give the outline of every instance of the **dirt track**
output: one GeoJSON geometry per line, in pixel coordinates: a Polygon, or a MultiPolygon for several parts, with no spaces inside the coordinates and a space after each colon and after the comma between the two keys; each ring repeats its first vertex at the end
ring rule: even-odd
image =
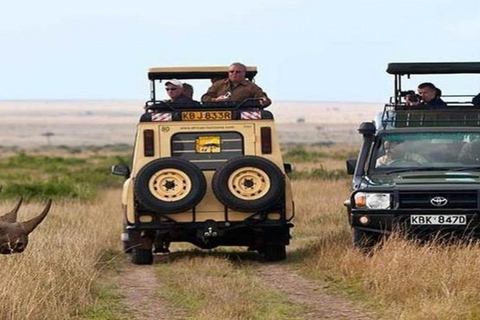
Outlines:
{"type": "MultiPolygon", "coordinates": [[[[306,279],[290,269],[283,263],[256,263],[257,273],[266,286],[285,293],[292,304],[302,306],[305,311],[297,317],[304,319],[313,320],[326,319],[349,320],[356,320],[379,319],[374,313],[354,304],[339,296],[326,293],[322,283],[306,279]]],[[[139,266],[127,264],[121,272],[118,279],[120,293],[124,298],[124,303],[131,313],[134,319],[142,320],[157,319],[180,320],[185,318],[185,314],[171,305],[160,293],[162,289],[162,281],[155,276],[154,266],[139,266]]]]}
{"type": "Polygon", "coordinates": [[[305,311],[301,316],[305,319],[342,319],[349,320],[354,319],[358,320],[377,319],[374,313],[368,311],[350,302],[339,296],[327,294],[323,288],[322,283],[306,279],[281,264],[275,263],[269,264],[258,264],[258,273],[266,285],[283,292],[287,294],[291,302],[305,306],[305,311]]]}
{"type": "Polygon", "coordinates": [[[154,270],[152,266],[146,266],[127,264],[123,269],[118,277],[118,281],[120,293],[124,298],[124,303],[131,314],[132,319],[139,320],[159,319],[178,320],[184,319],[184,313],[180,310],[174,308],[159,293],[162,289],[162,283],[156,278],[154,270]]]}

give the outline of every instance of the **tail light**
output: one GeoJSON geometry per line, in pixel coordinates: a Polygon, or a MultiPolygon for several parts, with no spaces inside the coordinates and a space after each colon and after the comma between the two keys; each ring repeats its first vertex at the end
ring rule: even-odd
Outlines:
{"type": "Polygon", "coordinates": [[[271,154],[272,152],[272,141],[271,128],[269,127],[261,127],[261,148],[262,154],[271,154]]]}
{"type": "Polygon", "coordinates": [[[144,154],[145,157],[150,157],[154,156],[155,151],[154,146],[154,131],[150,129],[143,131],[144,152],[144,154]]]}

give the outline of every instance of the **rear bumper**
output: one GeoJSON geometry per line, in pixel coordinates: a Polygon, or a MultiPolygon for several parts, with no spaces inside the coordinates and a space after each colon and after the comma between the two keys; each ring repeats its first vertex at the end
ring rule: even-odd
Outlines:
{"type": "Polygon", "coordinates": [[[290,230],[293,226],[292,223],[284,221],[268,221],[253,222],[249,221],[235,222],[216,222],[212,220],[202,222],[183,223],[173,222],[155,226],[146,224],[132,225],[126,226],[126,231],[129,239],[137,239],[139,234],[143,237],[148,237],[157,242],[189,242],[201,248],[211,248],[219,246],[246,246],[254,248],[269,244],[286,245],[290,244],[290,230]]]}

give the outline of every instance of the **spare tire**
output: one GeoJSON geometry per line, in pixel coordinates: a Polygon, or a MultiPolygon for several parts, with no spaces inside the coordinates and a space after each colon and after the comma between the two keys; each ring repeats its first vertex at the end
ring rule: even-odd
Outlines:
{"type": "Polygon", "coordinates": [[[137,199],[143,206],[152,211],[160,213],[177,213],[189,210],[198,204],[204,196],[206,191],[206,180],[201,170],[195,165],[183,159],[170,157],[154,160],[143,167],[138,173],[135,179],[134,188],[134,192],[137,199]]]}
{"type": "Polygon", "coordinates": [[[231,159],[217,169],[213,177],[212,185],[213,191],[219,201],[226,206],[237,211],[250,212],[261,211],[266,210],[277,204],[284,199],[285,181],[284,175],[278,167],[274,163],[267,159],[254,156],[243,156],[231,159]]]}

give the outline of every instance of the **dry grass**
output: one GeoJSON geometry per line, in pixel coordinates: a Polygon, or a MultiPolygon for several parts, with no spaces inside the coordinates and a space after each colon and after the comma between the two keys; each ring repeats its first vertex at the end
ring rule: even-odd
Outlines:
{"type": "Polygon", "coordinates": [[[351,297],[364,302],[388,315],[396,315],[394,319],[480,319],[480,309],[477,304],[480,297],[480,269],[476,266],[480,265],[480,245],[473,243],[468,244],[458,243],[447,245],[434,242],[420,244],[396,235],[392,237],[372,255],[365,255],[352,248],[350,231],[343,203],[348,197],[350,180],[338,181],[296,181],[294,185],[297,211],[294,243],[292,247],[299,248],[292,253],[301,261],[298,265],[307,276],[330,282],[337,291],[350,292],[351,297]]]}
{"type": "MultiPolygon", "coordinates": [[[[118,203],[119,191],[105,193],[105,201],[89,205],[76,202],[54,203],[51,211],[45,220],[30,236],[30,243],[25,252],[21,254],[1,256],[0,281],[0,319],[67,319],[85,311],[85,308],[93,304],[92,285],[101,270],[101,257],[105,252],[119,247],[118,239],[121,228],[120,206],[111,204],[118,203]]],[[[41,209],[42,204],[29,203],[22,206],[20,220],[36,215],[41,209]]],[[[4,213],[12,208],[13,202],[8,202],[1,205],[0,212],[4,213]]]]}
{"type": "MultiPolygon", "coordinates": [[[[294,180],[296,207],[295,227],[287,265],[302,270],[305,276],[325,281],[333,289],[380,310],[385,319],[480,319],[478,303],[480,299],[480,246],[476,244],[419,244],[396,237],[390,239],[372,255],[367,256],[352,248],[350,232],[343,203],[348,198],[350,181],[345,179],[336,181],[322,180],[294,180]]],[[[56,203],[47,219],[32,233],[29,246],[25,253],[1,257],[0,280],[0,319],[118,319],[120,314],[112,315],[113,306],[106,306],[104,312],[91,312],[103,297],[95,289],[100,275],[104,274],[103,266],[114,264],[109,259],[125,261],[116,255],[120,250],[119,235],[121,231],[120,190],[104,192],[99,200],[88,204],[77,202],[56,203]]],[[[247,259],[247,263],[240,263],[221,253],[200,254],[179,245],[183,252],[174,258],[157,264],[157,275],[163,285],[160,294],[186,311],[191,319],[292,319],[299,306],[290,305],[282,293],[269,291],[256,275],[248,255],[238,257],[247,259]]],[[[343,168],[345,161],[325,158],[315,163],[304,162],[305,167],[321,164],[327,169],[343,168]]],[[[22,219],[36,215],[43,206],[39,203],[29,203],[22,207],[22,219]]],[[[0,213],[10,210],[14,203],[10,201],[0,205],[0,213]]]]}
{"type": "Polygon", "coordinates": [[[264,283],[256,276],[255,271],[248,263],[242,264],[229,259],[227,254],[214,254],[206,255],[190,252],[167,263],[157,267],[157,273],[167,287],[163,294],[190,315],[189,319],[221,320],[226,319],[272,319],[294,319],[301,308],[288,302],[284,294],[267,289],[264,283]]]}

